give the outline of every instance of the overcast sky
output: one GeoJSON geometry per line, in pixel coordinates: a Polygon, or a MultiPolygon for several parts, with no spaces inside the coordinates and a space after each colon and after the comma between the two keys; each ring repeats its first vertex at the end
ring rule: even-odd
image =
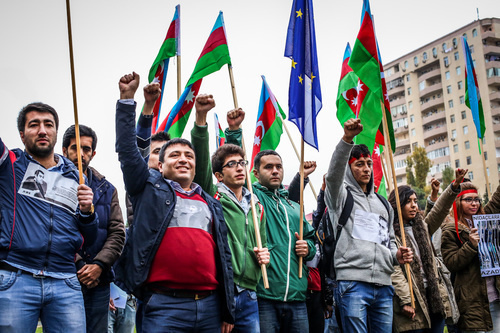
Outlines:
{"type": "MultiPolygon", "coordinates": [[[[134,71],[141,75],[141,87],[146,84],[149,69],[165,36],[178,1],[82,0],[71,2],[78,105],[80,123],[92,127],[98,134],[97,154],[91,164],[108,178],[119,190],[120,199],[124,198],[123,181],[114,147],[115,133],[114,122],[116,101],[119,95],[117,81],[123,74],[134,71]]],[[[61,121],[56,151],[61,152],[62,135],[67,127],[73,123],[73,111],[65,4],[65,0],[26,0],[10,1],[2,0],[0,4],[0,99],[2,103],[0,137],[11,148],[23,146],[16,128],[16,118],[20,109],[29,102],[40,101],[52,105],[58,112],[61,121]]],[[[261,88],[260,75],[264,75],[282,107],[287,114],[290,59],[283,57],[287,27],[293,0],[220,0],[206,1],[181,0],[181,13],[182,87],[186,83],[219,12],[223,10],[239,105],[247,112],[243,135],[248,144],[252,142],[261,88]]],[[[386,63],[477,19],[476,7],[481,18],[500,17],[500,7],[497,0],[440,0],[402,1],[374,0],[370,2],[382,58],[386,63]]],[[[318,191],[320,187],[322,175],[327,170],[329,159],[343,131],[335,116],[336,110],[335,103],[343,53],[347,42],[353,44],[359,29],[362,1],[341,1],[315,0],[314,5],[318,57],[323,100],[323,108],[318,117],[319,152],[306,146],[305,160],[318,160],[319,168],[311,178],[318,191]]],[[[216,110],[223,127],[227,126],[224,114],[234,106],[226,67],[204,79],[199,93],[213,93],[217,104],[216,110]]],[[[277,150],[283,157],[285,168],[285,183],[289,182],[300,166],[285,133],[277,150]]],[[[171,61],[163,101],[164,117],[176,101],[176,63],[171,61]]],[[[309,189],[305,193],[307,213],[315,209],[315,201],[309,189]]],[[[300,134],[292,123],[286,123],[299,148],[300,134]]],[[[209,126],[212,150],[214,149],[213,116],[209,116],[209,126]]],[[[194,119],[193,115],[184,134],[188,138],[194,119]]],[[[140,106],[143,101],[142,90],[135,96],[140,106]]]]}

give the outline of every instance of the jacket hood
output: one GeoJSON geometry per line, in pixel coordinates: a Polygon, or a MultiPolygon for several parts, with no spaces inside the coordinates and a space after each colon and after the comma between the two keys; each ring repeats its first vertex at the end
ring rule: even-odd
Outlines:
{"type": "MultiPolygon", "coordinates": [[[[352,173],[351,169],[349,165],[347,165],[344,179],[345,183],[353,190],[364,194],[364,193],[360,186],[354,177],[352,173]]],[[[367,186],[368,191],[366,192],[369,194],[373,194],[374,192],[374,188],[373,183],[374,181],[373,170],[372,168],[370,180],[367,186]]]]}
{"type": "MultiPolygon", "coordinates": [[[[227,186],[223,185],[223,183],[219,182],[215,185],[217,186],[217,190],[218,192],[226,195],[237,204],[240,205],[235,195],[227,186]]],[[[243,197],[247,196],[249,194],[249,190],[244,186],[243,187],[243,197]]],[[[258,198],[254,193],[253,198],[255,203],[259,202],[258,198]]]]}
{"type": "Polygon", "coordinates": [[[281,183],[280,187],[278,189],[274,190],[269,189],[257,181],[253,183],[253,186],[262,191],[269,194],[269,193],[272,194],[288,198],[288,189],[287,191],[281,183]]]}

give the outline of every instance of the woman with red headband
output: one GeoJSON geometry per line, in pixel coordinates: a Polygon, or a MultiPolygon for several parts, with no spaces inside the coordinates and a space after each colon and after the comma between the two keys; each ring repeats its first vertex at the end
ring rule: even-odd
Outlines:
{"type": "MultiPolygon", "coordinates": [[[[415,308],[411,308],[409,285],[404,266],[397,267],[391,278],[395,289],[394,308],[394,317],[393,332],[429,332],[442,333],[445,325],[445,318],[452,317],[451,309],[448,292],[445,283],[439,276],[435,254],[431,240],[432,234],[439,228],[446,217],[456,197],[460,191],[460,183],[468,170],[457,169],[456,174],[457,182],[449,186],[439,198],[431,211],[424,218],[420,212],[417,203],[417,196],[415,191],[406,185],[398,187],[399,197],[406,239],[406,246],[410,247],[414,254],[414,259],[410,266],[410,271],[415,302],[415,308]]],[[[398,246],[402,245],[402,238],[398,215],[394,216],[394,230],[398,246]]],[[[396,212],[397,206],[395,192],[391,191],[389,198],[392,207],[396,212]]]]}
{"type": "Polygon", "coordinates": [[[454,289],[460,313],[458,326],[462,332],[500,332],[500,305],[499,301],[500,277],[496,276],[481,278],[478,250],[479,235],[473,224],[472,216],[478,214],[492,214],[500,212],[500,185],[489,202],[483,209],[477,189],[472,183],[461,183],[462,192],[457,196],[452,214],[454,218],[454,222],[443,224],[443,229],[441,250],[445,264],[451,272],[455,274],[454,289]]]}

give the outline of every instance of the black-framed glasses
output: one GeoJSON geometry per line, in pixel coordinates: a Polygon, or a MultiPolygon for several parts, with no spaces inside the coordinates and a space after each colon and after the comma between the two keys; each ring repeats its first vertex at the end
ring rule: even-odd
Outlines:
{"type": "Polygon", "coordinates": [[[246,160],[242,160],[238,161],[231,161],[226,164],[222,166],[222,169],[226,167],[231,168],[233,168],[239,165],[242,167],[246,167],[248,165],[248,161],[246,160]]]}
{"type": "Polygon", "coordinates": [[[464,201],[468,203],[469,204],[473,203],[474,202],[480,204],[482,203],[482,199],[478,198],[474,198],[468,197],[470,198],[462,198],[461,201],[464,201]]]}

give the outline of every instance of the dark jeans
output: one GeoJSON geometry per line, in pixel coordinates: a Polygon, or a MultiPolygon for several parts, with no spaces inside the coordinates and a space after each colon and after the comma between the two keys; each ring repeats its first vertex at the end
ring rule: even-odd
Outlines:
{"type": "Polygon", "coordinates": [[[110,294],[110,284],[105,284],[103,285],[99,285],[93,288],[89,289],[84,286],[82,286],[86,318],[87,333],[102,332],[106,332],[108,329],[108,317],[110,294]]]}
{"type": "Polygon", "coordinates": [[[233,333],[260,333],[259,316],[259,312],[257,300],[256,292],[248,289],[246,289],[238,293],[235,290],[235,322],[234,326],[233,333]]]}
{"type": "Polygon", "coordinates": [[[183,298],[164,295],[154,293],[143,303],[142,331],[147,333],[180,332],[206,332],[221,333],[221,328],[222,320],[219,296],[215,293],[205,298],[197,300],[190,298],[183,298]]]}
{"type": "Polygon", "coordinates": [[[309,325],[309,333],[323,333],[325,324],[323,304],[322,298],[321,291],[315,291],[307,290],[306,302],[309,325]]]}
{"type": "Polygon", "coordinates": [[[280,332],[301,333],[309,333],[309,327],[307,315],[307,308],[305,302],[283,302],[264,299],[258,299],[261,333],[276,333],[280,332]]]}

